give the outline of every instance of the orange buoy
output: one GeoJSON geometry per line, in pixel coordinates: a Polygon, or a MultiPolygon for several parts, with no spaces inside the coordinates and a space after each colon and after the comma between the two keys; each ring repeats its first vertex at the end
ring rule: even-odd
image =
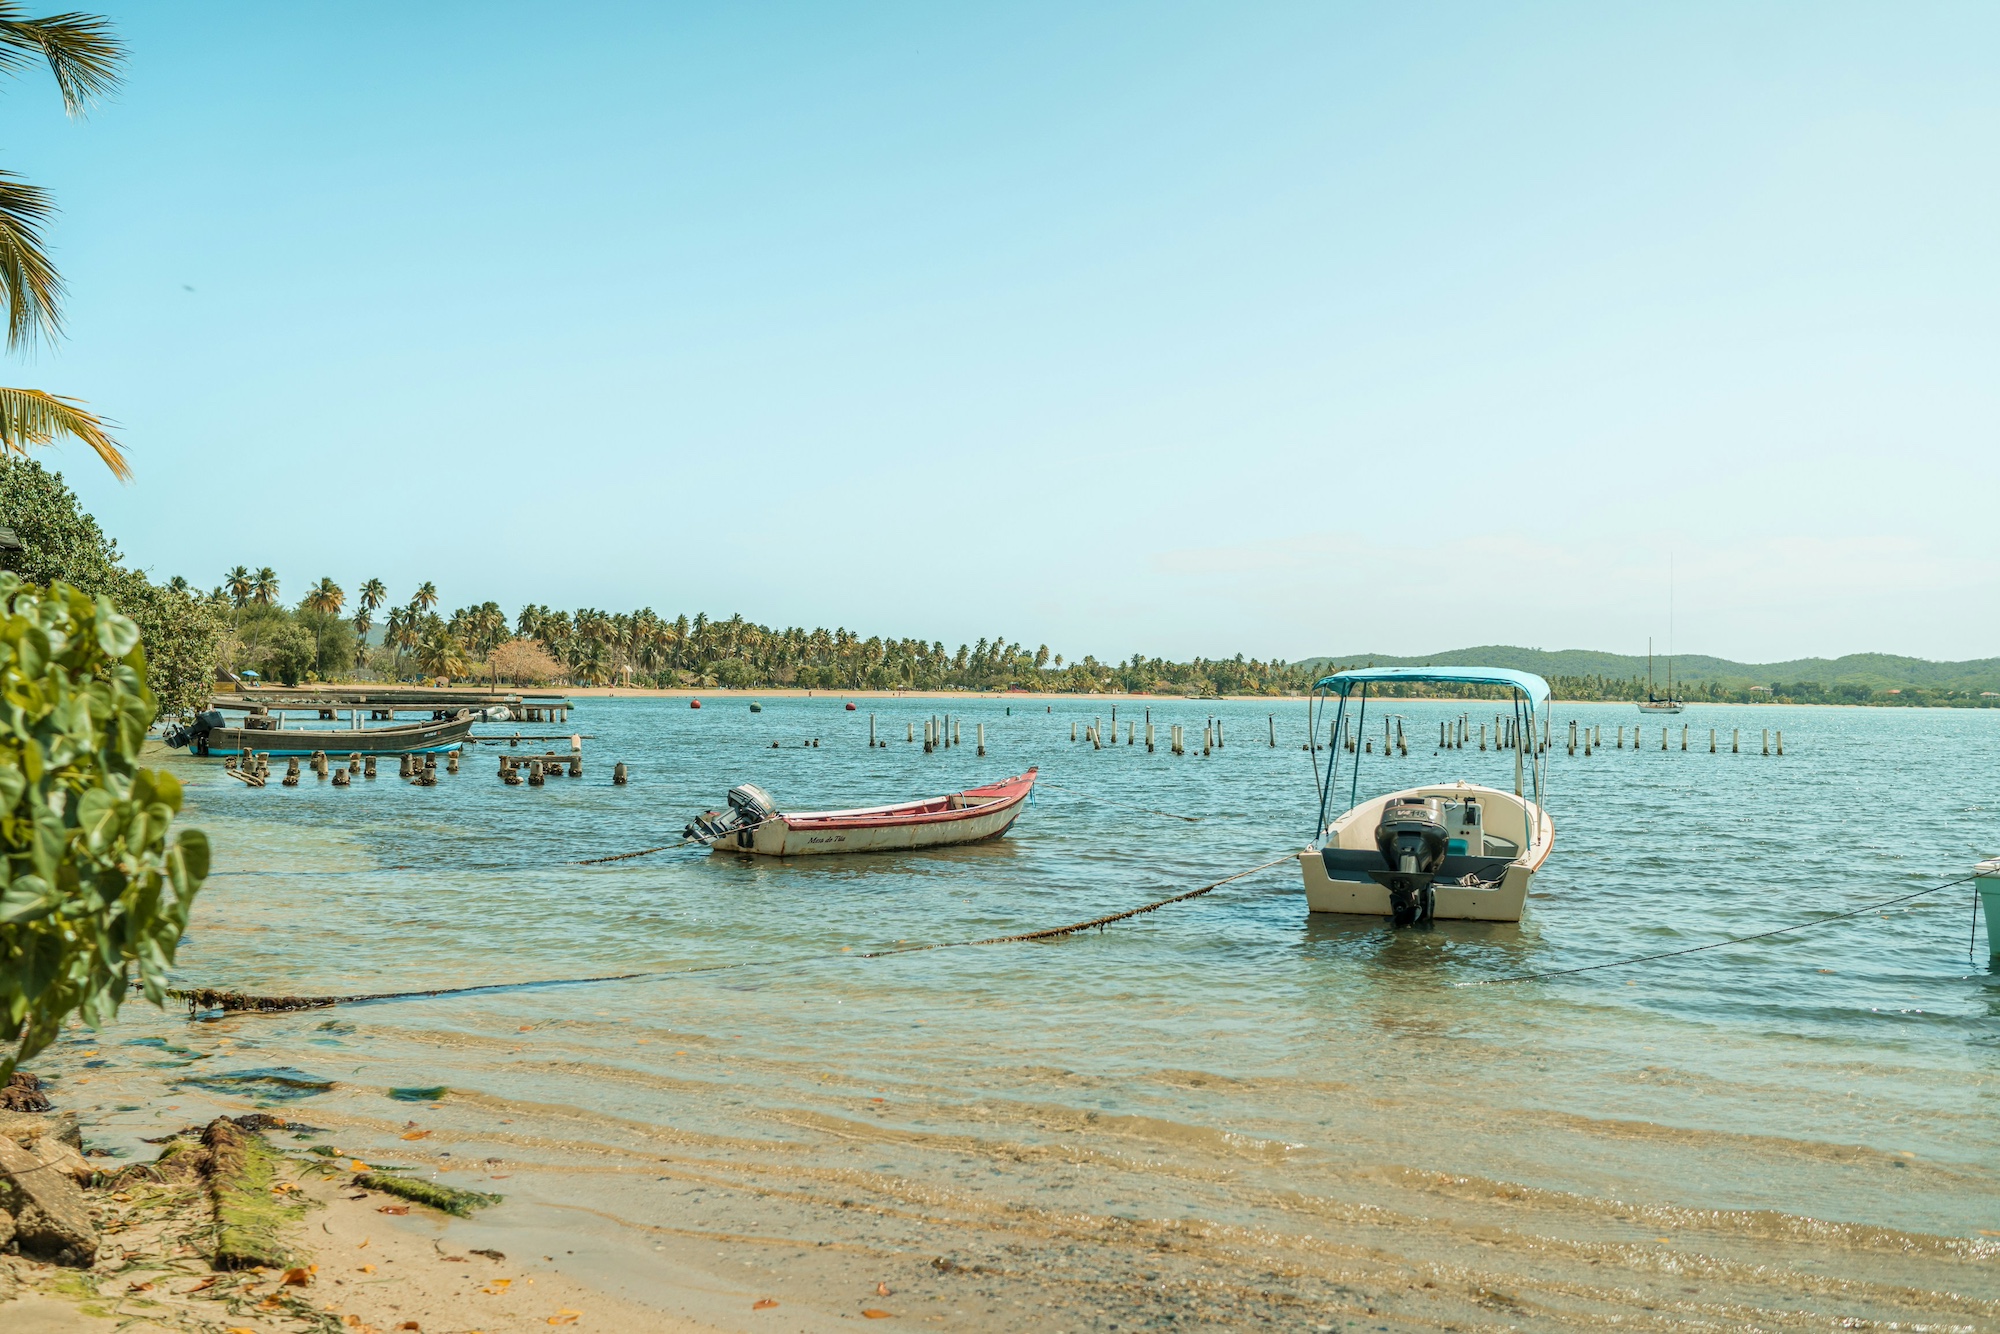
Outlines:
{"type": "Polygon", "coordinates": [[[690,699],[690,703],[689,707],[693,709],[700,709],[702,706],[701,702],[698,698],[690,699]]]}
{"type": "Polygon", "coordinates": [[[845,711],[856,711],[856,704],[850,702],[845,705],[845,711]]]}

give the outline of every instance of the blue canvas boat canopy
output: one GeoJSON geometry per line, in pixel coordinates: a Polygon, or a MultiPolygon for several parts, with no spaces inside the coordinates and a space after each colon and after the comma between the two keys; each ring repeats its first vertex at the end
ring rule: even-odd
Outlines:
{"type": "Polygon", "coordinates": [[[1498,668],[1443,666],[1385,667],[1352,669],[1324,677],[1315,683],[1314,689],[1347,695],[1355,686],[1368,683],[1439,683],[1499,686],[1515,689],[1528,698],[1539,713],[1550,699],[1550,688],[1543,678],[1535,674],[1498,668]]]}
{"type": "MultiPolygon", "coordinates": [[[[1365,725],[1371,684],[1457,684],[1508,688],[1515,692],[1512,704],[1516,731],[1509,744],[1514,756],[1515,797],[1531,796],[1536,809],[1544,804],[1548,762],[1547,709],[1552,691],[1540,675],[1506,669],[1473,666],[1359,667],[1317,679],[1308,701],[1308,730],[1320,800],[1316,840],[1325,834],[1331,801],[1337,790],[1343,742],[1355,760],[1348,773],[1348,805],[1351,810],[1358,798],[1359,766],[1364,747],[1356,730],[1348,731],[1349,702],[1356,703],[1359,724],[1365,725]],[[1328,708],[1334,713],[1324,744],[1330,760],[1323,776],[1319,764],[1320,728],[1328,708]]],[[[1394,698],[1375,696],[1381,705],[1394,706],[1394,698]]],[[[1384,755],[1388,754],[1388,739],[1384,735],[1384,755]]]]}

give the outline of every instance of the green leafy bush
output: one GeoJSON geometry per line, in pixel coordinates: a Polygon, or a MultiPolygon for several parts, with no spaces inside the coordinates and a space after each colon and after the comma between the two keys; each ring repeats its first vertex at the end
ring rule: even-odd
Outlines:
{"type": "Polygon", "coordinates": [[[45,590],[0,572],[0,860],[0,1002],[5,1036],[19,1037],[16,1051],[0,1061],[0,1080],[55,1039],[66,1016],[76,1012],[95,1028],[114,1018],[135,970],[149,1001],[164,1004],[168,969],[210,862],[207,839],[196,829],[168,835],[183,798],[179,781],[169,773],[138,768],[137,759],[156,711],[138,627],[109,602],[58,582],[45,590]]]}
{"type": "Polygon", "coordinates": [[[50,587],[58,580],[92,595],[105,595],[140,627],[148,665],[148,682],[162,713],[186,717],[204,706],[213,690],[219,648],[229,628],[225,612],[208,599],[151,582],[142,572],[126,568],[115,541],[107,537],[58,475],[33,460],[0,456],[0,525],[11,527],[26,548],[16,555],[12,569],[27,582],[50,587]]]}

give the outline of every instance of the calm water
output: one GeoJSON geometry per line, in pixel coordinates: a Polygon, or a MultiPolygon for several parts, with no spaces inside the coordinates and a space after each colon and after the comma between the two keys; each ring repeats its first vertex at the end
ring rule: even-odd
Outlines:
{"type": "MultiPolygon", "coordinates": [[[[1811,932],[1546,984],[1460,986],[1744,934],[1956,878],[2000,848],[2000,712],[1694,708],[1646,749],[1552,756],[1557,845],[1520,925],[1449,923],[1399,933],[1378,922],[1308,917],[1291,865],[1108,931],[1056,942],[856,958],[863,950],[1056,926],[1194,887],[1301,845],[1315,805],[1300,706],[1248,702],[1153,701],[1161,753],[1123,744],[1071,743],[1071,722],[1111,716],[1099,701],[952,701],[966,744],[928,757],[904,733],[943,700],[772,701],[584,700],[572,725],[590,735],[586,777],[504,788],[490,746],[429,791],[397,782],[245,791],[210,764],[174,759],[220,855],[178,970],[185,982],[258,992],[351,993],[742,964],[722,971],[191,1023],[134,1006],[116,1032],[51,1054],[63,1098],[126,1148],[165,1125],[281,1099],[353,1154],[427,1167],[511,1197],[472,1229],[645,1299],[748,1327],[750,1298],[779,1296],[789,1327],[830,1328],[865,1303],[958,1326],[1075,1329],[1199,1323],[1341,1328],[1823,1328],[1838,1318],[2000,1329],[2000,977],[1967,958],[1969,885],[1811,932]],[[680,851],[592,869],[563,862],[666,842],[733,783],[752,779],[801,809],[937,794],[1034,765],[1045,781],[1012,836],[990,845],[921,855],[755,864],[680,851]],[[1228,746],[1209,758],[1166,755],[1165,725],[1226,718],[1228,746]],[[1764,727],[1785,729],[1785,758],[1756,754],[1764,727]],[[889,749],[865,747],[870,707],[889,749]]],[[[1511,756],[1423,746],[1363,768],[1364,791],[1458,777],[1511,786],[1511,756]]],[[[1405,704],[1413,743],[1467,706],[1405,704]]],[[[1629,728],[1632,708],[1575,705],[1554,716],[1629,728]]]]}

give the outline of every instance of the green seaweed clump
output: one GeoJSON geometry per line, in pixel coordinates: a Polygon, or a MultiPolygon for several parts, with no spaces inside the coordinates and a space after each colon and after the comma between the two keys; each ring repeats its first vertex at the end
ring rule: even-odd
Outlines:
{"type": "Polygon", "coordinates": [[[390,1175],[378,1172],[367,1172],[355,1175],[354,1184],[360,1187],[379,1191],[424,1204],[455,1216],[467,1217],[476,1209],[502,1203],[503,1196],[450,1187],[433,1181],[390,1175]]]}
{"type": "Polygon", "coordinates": [[[292,1257],[282,1239],[285,1228],[304,1214],[304,1204],[287,1201],[274,1193],[280,1156],[254,1132],[247,1132],[226,1119],[218,1118],[203,1133],[210,1153],[209,1186],[216,1224],[215,1267],[229,1269],[284,1265],[292,1257]]]}

